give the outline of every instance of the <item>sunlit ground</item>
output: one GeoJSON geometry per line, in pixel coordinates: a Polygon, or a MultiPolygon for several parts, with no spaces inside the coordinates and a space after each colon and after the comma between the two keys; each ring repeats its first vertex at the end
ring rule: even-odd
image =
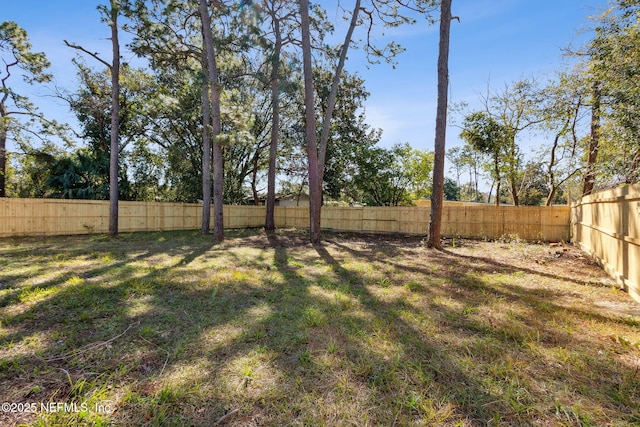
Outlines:
{"type": "Polygon", "coordinates": [[[0,414],[0,425],[210,426],[215,425],[403,425],[497,425],[592,426],[640,424],[640,306],[619,290],[590,259],[573,248],[502,241],[496,242],[448,241],[444,252],[427,249],[418,238],[326,234],[323,246],[311,246],[303,232],[288,229],[271,236],[253,230],[229,232],[220,246],[194,232],[124,234],[114,241],[106,236],[0,240],[0,402],[9,402],[0,414]]]}

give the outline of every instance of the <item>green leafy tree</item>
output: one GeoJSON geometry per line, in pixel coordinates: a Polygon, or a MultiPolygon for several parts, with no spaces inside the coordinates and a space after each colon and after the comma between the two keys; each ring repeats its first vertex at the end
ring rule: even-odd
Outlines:
{"type": "Polygon", "coordinates": [[[197,175],[201,181],[202,215],[202,233],[208,233],[211,204],[213,200],[213,238],[218,241],[224,239],[223,220],[223,202],[241,203],[245,196],[245,185],[249,176],[254,187],[259,174],[255,171],[263,167],[264,141],[264,120],[254,120],[255,109],[260,108],[264,95],[257,92],[252,77],[256,70],[252,69],[252,55],[259,49],[250,43],[256,42],[259,47],[263,41],[256,36],[258,16],[252,12],[239,10],[233,2],[192,2],[179,0],[165,1],[137,1],[129,12],[136,34],[132,48],[136,53],[149,59],[152,68],[164,85],[171,81],[183,88],[180,92],[171,87],[162,90],[171,94],[181,108],[172,112],[171,116],[184,116],[172,126],[171,135],[160,129],[161,137],[152,140],[167,147],[169,161],[175,164],[175,170],[167,171],[168,180],[179,181],[189,187],[189,198],[193,195],[191,183],[197,175]],[[199,108],[194,109],[192,89],[196,84],[200,87],[199,108]],[[191,129],[200,129],[200,141],[193,141],[191,129]],[[198,124],[191,117],[196,111],[202,116],[198,124]],[[198,158],[202,166],[188,168],[198,158]],[[189,154],[187,158],[180,158],[180,150],[189,154]],[[186,171],[192,176],[184,176],[186,171]]]}
{"type": "Polygon", "coordinates": [[[518,142],[521,134],[532,130],[544,121],[544,113],[540,108],[545,106],[544,97],[535,80],[531,79],[523,79],[506,86],[502,91],[492,93],[484,100],[486,112],[501,126],[503,135],[503,175],[514,204],[519,205],[520,190],[524,187],[520,179],[523,175],[523,157],[518,142]]]}
{"type": "MultiPolygon", "coordinates": [[[[521,173],[519,180],[521,187],[518,191],[519,195],[519,204],[525,206],[536,206],[543,205],[549,193],[549,189],[543,164],[540,162],[531,161],[526,164],[521,173]]],[[[511,194],[508,194],[509,201],[513,202],[511,194]]]]}
{"type": "Polygon", "coordinates": [[[600,181],[599,187],[615,185],[621,182],[632,183],[640,181],[640,89],[637,82],[640,77],[640,63],[636,60],[640,55],[640,5],[637,1],[618,0],[611,2],[609,8],[599,17],[595,30],[595,37],[586,48],[588,73],[591,83],[593,98],[594,116],[593,120],[592,143],[589,151],[590,163],[585,182],[585,193],[590,192],[596,180],[600,181]]]}
{"type": "Polygon", "coordinates": [[[29,198],[41,198],[50,196],[50,189],[48,185],[48,181],[55,159],[63,154],[62,148],[52,143],[47,143],[38,148],[28,147],[26,151],[22,153],[16,153],[12,163],[8,169],[9,171],[7,183],[8,196],[12,197],[29,198]]]}
{"type": "MultiPolygon", "coordinates": [[[[496,194],[500,194],[502,182],[506,184],[512,200],[515,205],[519,205],[519,197],[524,185],[522,181],[524,164],[524,157],[518,143],[520,138],[540,126],[545,118],[545,106],[543,93],[539,88],[536,81],[532,79],[524,79],[505,86],[502,91],[488,92],[486,96],[481,97],[485,110],[466,115],[463,125],[463,130],[460,135],[466,141],[475,149],[490,156],[491,162],[488,169],[497,188],[496,194]]],[[[499,205],[499,197],[495,202],[499,205]]]]}
{"type": "MultiPolygon", "coordinates": [[[[369,95],[364,85],[364,80],[357,75],[345,72],[341,81],[332,122],[327,150],[323,187],[324,194],[329,198],[336,200],[354,198],[354,190],[351,179],[359,161],[368,154],[368,149],[376,145],[380,141],[381,131],[377,129],[373,129],[367,124],[363,105],[369,95]]],[[[328,70],[317,68],[315,76],[316,81],[325,81],[326,85],[317,85],[316,98],[320,104],[317,110],[321,112],[325,111],[331,74],[328,70]]]]}
{"type": "Polygon", "coordinates": [[[456,176],[455,182],[460,192],[457,200],[471,201],[476,202],[482,202],[484,197],[479,190],[479,182],[483,172],[483,165],[486,161],[484,152],[476,150],[467,142],[461,147],[453,147],[448,150],[446,156],[451,165],[450,170],[453,170],[456,176]],[[463,187],[461,181],[461,177],[464,173],[468,173],[468,179],[463,187]]]}
{"type": "Polygon", "coordinates": [[[414,149],[405,143],[395,145],[389,149],[378,147],[362,147],[362,151],[357,160],[356,171],[353,177],[354,188],[352,191],[354,195],[353,199],[366,205],[385,206],[411,205],[417,194],[428,194],[431,189],[430,180],[433,161],[433,153],[414,149]]]}
{"type": "MultiPolygon", "coordinates": [[[[501,184],[503,177],[503,167],[505,155],[505,147],[508,142],[508,130],[485,112],[476,112],[465,117],[460,137],[474,149],[489,156],[490,160],[488,167],[491,177],[496,186],[496,194],[500,195],[501,184]]],[[[500,205],[500,197],[496,197],[496,206],[500,205]]]]}
{"type": "Polygon", "coordinates": [[[408,188],[409,196],[412,200],[424,198],[431,196],[433,183],[432,182],[432,176],[434,160],[434,153],[430,151],[415,149],[406,144],[401,149],[399,155],[401,159],[405,173],[409,178],[409,184],[408,188]]]}
{"type": "Polygon", "coordinates": [[[358,165],[358,172],[354,175],[354,180],[360,192],[360,202],[366,205],[377,206],[396,206],[400,204],[410,204],[410,199],[407,190],[409,181],[403,171],[401,164],[395,156],[394,150],[390,150],[378,147],[374,147],[367,150],[367,156],[362,158],[363,162],[358,165]]]}
{"type": "Polygon", "coordinates": [[[7,141],[9,137],[19,138],[20,132],[29,131],[30,124],[37,120],[47,128],[51,126],[52,122],[47,122],[28,99],[15,92],[10,86],[11,80],[15,73],[21,73],[24,80],[30,84],[47,82],[51,80],[51,75],[45,72],[50,64],[43,52],[32,52],[32,47],[26,31],[12,21],[5,21],[0,24],[0,53],[2,57],[3,67],[0,71],[0,81],[2,85],[0,89],[0,197],[6,197],[7,149],[7,141]],[[24,117],[31,121],[26,123],[17,117],[24,117]]]}
{"type": "Polygon", "coordinates": [[[255,79],[247,78],[244,85],[225,90],[221,102],[222,106],[223,132],[219,138],[223,145],[223,152],[225,177],[224,184],[224,197],[225,203],[234,204],[242,204],[251,198],[255,199],[257,195],[257,185],[258,175],[266,169],[267,156],[271,141],[270,136],[271,132],[270,98],[267,93],[260,91],[262,84],[255,79]]]}
{"type": "Polygon", "coordinates": [[[194,5],[179,0],[132,1],[124,11],[129,20],[127,30],[135,36],[129,46],[135,54],[146,59],[154,76],[153,91],[145,94],[148,100],[145,110],[148,126],[145,136],[145,149],[161,160],[163,164],[161,175],[167,188],[162,197],[169,201],[194,202],[199,199],[203,199],[202,230],[205,234],[209,232],[211,189],[210,146],[210,115],[203,110],[208,106],[208,87],[203,71],[206,67],[206,60],[203,56],[201,26],[193,11],[194,5]]]}
{"type": "MultiPolygon", "coordinates": [[[[152,75],[143,70],[130,68],[126,63],[121,68],[119,80],[118,135],[118,200],[130,200],[136,197],[133,193],[127,170],[137,170],[143,166],[138,162],[144,157],[130,158],[131,153],[145,149],[149,142],[147,137],[152,107],[155,102],[155,81],[152,75]]],[[[107,162],[107,167],[97,165],[87,170],[96,173],[104,173],[108,175],[96,179],[110,181],[110,160],[112,133],[112,108],[111,93],[112,79],[109,70],[94,70],[80,61],[76,61],[80,84],[76,92],[63,96],[75,114],[81,127],[78,135],[93,154],[84,160],[92,159],[97,162],[107,162]]],[[[141,183],[135,185],[139,193],[141,183]]]]}
{"type": "Polygon", "coordinates": [[[444,183],[444,196],[445,200],[450,201],[456,201],[460,200],[460,188],[457,183],[453,179],[446,177],[444,183]]]}
{"type": "MultiPolygon", "coordinates": [[[[199,0],[199,14],[203,37],[203,61],[206,65],[203,70],[207,81],[206,86],[207,90],[203,90],[203,104],[207,106],[202,110],[205,117],[204,128],[211,133],[212,145],[211,144],[213,168],[213,196],[212,200],[214,207],[213,215],[214,219],[214,241],[221,242],[224,238],[223,211],[223,158],[221,142],[217,139],[222,131],[220,96],[221,89],[219,85],[219,71],[217,63],[217,56],[209,6],[207,0],[199,0]],[[211,118],[209,130],[209,115],[211,118]],[[209,98],[205,97],[208,92],[209,98]]],[[[208,152],[205,152],[204,158],[208,158],[208,152]]]]}
{"type": "Polygon", "coordinates": [[[164,172],[165,156],[157,150],[156,151],[147,139],[138,139],[127,157],[128,171],[131,177],[129,184],[129,193],[132,200],[147,201],[155,201],[166,200],[168,189],[164,180],[164,172]]]}
{"type": "Polygon", "coordinates": [[[106,200],[109,195],[109,160],[105,152],[97,152],[84,148],[70,155],[63,155],[49,160],[51,168],[47,183],[51,197],[70,199],[93,199],[106,200]]]}
{"type": "Polygon", "coordinates": [[[135,53],[148,59],[152,68],[159,76],[163,92],[176,102],[177,109],[171,106],[158,112],[158,116],[164,119],[180,117],[180,121],[164,130],[157,127],[151,140],[167,150],[167,159],[177,167],[167,172],[167,180],[175,182],[180,191],[172,191],[174,197],[192,199],[194,195],[194,181],[200,179],[200,196],[203,202],[202,217],[202,234],[209,234],[212,191],[214,206],[214,238],[221,241],[225,235],[222,226],[223,174],[222,147],[216,139],[221,131],[219,74],[216,55],[219,47],[214,44],[219,39],[218,26],[212,27],[212,12],[215,20],[229,11],[223,3],[216,3],[216,7],[210,8],[207,2],[171,1],[154,0],[149,2],[136,0],[126,12],[131,21],[131,28],[135,36],[131,46],[135,53]],[[192,108],[195,93],[198,101],[197,109],[192,108]],[[185,124],[185,120],[191,120],[192,125],[179,129],[185,124]],[[199,137],[194,140],[194,128],[199,131],[199,137]],[[181,176],[186,169],[192,172],[187,176],[181,176]],[[188,94],[187,98],[175,97],[178,93],[183,95],[188,94]],[[212,184],[212,160],[214,175],[212,184]],[[194,93],[195,86],[199,90],[194,93]]]}
{"type": "MultiPolygon", "coordinates": [[[[308,160],[308,173],[310,206],[310,239],[312,243],[319,243],[321,239],[321,218],[322,190],[332,119],[339,87],[348,52],[353,40],[354,32],[358,26],[368,27],[366,42],[362,44],[368,55],[376,62],[382,59],[389,61],[402,50],[394,41],[383,48],[375,47],[370,37],[372,28],[377,21],[386,26],[398,26],[405,23],[415,22],[414,20],[399,13],[404,3],[388,0],[373,0],[366,2],[355,0],[345,19],[348,23],[341,46],[335,50],[335,59],[329,93],[319,135],[316,131],[315,96],[315,86],[312,56],[310,5],[307,0],[299,1],[302,58],[304,81],[305,128],[306,148],[308,160]]],[[[425,0],[411,3],[415,10],[428,15],[432,2],[425,0]]],[[[317,10],[319,6],[313,6],[317,10]]]]}
{"type": "Polygon", "coordinates": [[[103,21],[107,23],[110,28],[112,49],[112,57],[110,61],[104,60],[96,53],[89,51],[81,46],[65,41],[66,46],[82,51],[105,65],[109,71],[111,78],[110,136],[109,153],[109,234],[116,237],[118,230],[118,211],[119,191],[118,187],[119,175],[119,161],[120,103],[120,51],[118,18],[121,14],[122,0],[110,0],[109,6],[101,5],[97,6],[103,16],[103,21]]]}
{"type": "MultiPolygon", "coordinates": [[[[271,27],[271,33],[264,38],[272,41],[267,44],[266,53],[270,60],[269,84],[271,97],[271,122],[267,179],[267,191],[265,225],[266,231],[273,231],[275,227],[274,213],[275,209],[277,164],[278,156],[278,145],[280,137],[281,117],[281,95],[286,81],[283,75],[286,68],[283,63],[284,49],[295,42],[294,29],[297,25],[296,20],[296,11],[293,2],[277,0],[269,0],[264,3],[265,11],[271,27]]],[[[254,199],[258,199],[254,180],[254,199]]]]}
{"type": "Polygon", "coordinates": [[[548,191],[545,202],[546,205],[551,205],[556,199],[564,184],[582,171],[581,157],[585,149],[585,143],[588,139],[586,135],[581,135],[582,129],[587,128],[584,123],[587,119],[588,109],[587,101],[590,89],[583,78],[577,73],[561,73],[557,80],[544,89],[544,96],[546,105],[543,111],[544,121],[540,124],[544,135],[548,135],[551,141],[540,149],[538,153],[543,159],[540,172],[546,177],[546,187],[548,191]]]}

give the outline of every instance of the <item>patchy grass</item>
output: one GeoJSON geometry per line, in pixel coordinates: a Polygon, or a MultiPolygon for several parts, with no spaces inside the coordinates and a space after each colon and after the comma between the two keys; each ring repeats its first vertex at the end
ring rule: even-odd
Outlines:
{"type": "Polygon", "coordinates": [[[125,234],[114,240],[104,236],[0,240],[0,402],[37,404],[35,412],[0,412],[0,425],[69,426],[355,425],[433,425],[456,426],[495,425],[595,426],[640,424],[640,309],[591,262],[573,248],[525,244],[517,240],[489,243],[457,240],[442,252],[426,249],[420,239],[327,234],[321,247],[309,245],[305,234],[289,230],[269,236],[259,231],[230,231],[224,244],[215,245],[195,232],[125,234]]]}

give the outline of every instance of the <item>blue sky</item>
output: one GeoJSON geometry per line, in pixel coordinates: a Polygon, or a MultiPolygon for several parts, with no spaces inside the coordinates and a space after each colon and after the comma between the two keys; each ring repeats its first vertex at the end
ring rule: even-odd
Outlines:
{"type": "MultiPolygon", "coordinates": [[[[453,14],[460,18],[460,22],[453,21],[451,28],[450,67],[450,101],[477,104],[479,93],[486,91],[487,84],[496,89],[524,77],[549,78],[563,66],[562,50],[571,44],[580,45],[589,37],[582,32],[590,27],[589,16],[596,15],[606,6],[608,0],[453,0],[453,14]]],[[[421,23],[386,31],[386,36],[402,44],[407,50],[397,58],[396,70],[384,63],[367,68],[361,54],[355,51],[350,54],[347,69],[362,76],[371,95],[366,104],[367,121],[371,126],[383,129],[382,145],[387,146],[400,142],[408,142],[416,148],[433,150],[435,118],[438,42],[438,24],[431,26],[421,23]]],[[[63,40],[78,43],[109,58],[109,29],[101,20],[95,2],[87,0],[46,1],[42,0],[0,0],[0,20],[14,20],[28,31],[34,50],[45,52],[50,60],[57,84],[63,88],[72,88],[75,81],[75,71],[70,61],[77,53],[65,46],[63,40]]],[[[49,92],[42,88],[29,88],[31,98],[45,113],[62,121],[72,121],[73,117],[64,106],[47,96],[49,92]]],[[[447,137],[447,147],[458,145],[458,129],[450,126],[447,137]]],[[[336,1],[322,1],[331,16],[336,16],[336,1]]],[[[125,60],[133,60],[132,54],[123,51],[125,60]]],[[[87,58],[87,63],[99,66],[93,59],[87,58]]]]}
{"type": "MultiPolygon", "coordinates": [[[[487,85],[496,90],[502,89],[507,84],[523,78],[535,77],[543,81],[553,77],[554,72],[560,70],[567,61],[561,51],[570,45],[579,46],[588,40],[589,34],[584,32],[591,26],[590,16],[599,14],[607,4],[607,0],[453,0],[452,14],[460,18],[460,22],[452,21],[451,28],[449,67],[450,81],[449,102],[467,102],[471,107],[479,105],[479,94],[487,91],[487,85]]],[[[383,145],[406,141],[416,148],[433,149],[435,124],[438,42],[438,24],[431,27],[419,24],[404,29],[394,38],[408,49],[399,57],[396,70],[384,64],[361,72],[371,93],[367,108],[368,121],[374,126],[384,128],[383,145]]],[[[458,139],[459,129],[450,126],[447,132],[447,147],[463,144],[458,139]]]]}

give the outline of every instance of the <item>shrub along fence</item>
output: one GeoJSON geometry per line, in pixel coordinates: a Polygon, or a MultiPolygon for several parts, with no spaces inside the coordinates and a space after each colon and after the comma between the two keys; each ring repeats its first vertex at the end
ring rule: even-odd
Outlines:
{"type": "MultiPolygon", "coordinates": [[[[479,204],[444,203],[442,230],[444,236],[476,238],[499,238],[505,236],[515,236],[527,240],[554,241],[565,241],[569,239],[570,227],[569,223],[570,211],[569,206],[535,207],[494,206],[479,204]]],[[[5,198],[0,200],[0,236],[37,235],[60,235],[102,233],[108,232],[108,201],[45,199],[21,199],[5,198]]],[[[427,235],[430,215],[430,207],[323,207],[321,227],[326,230],[381,233],[395,233],[415,235],[427,235]]],[[[201,227],[201,205],[180,203],[131,202],[121,201],[119,205],[119,232],[197,229],[201,227]]],[[[224,228],[262,227],[264,223],[265,206],[245,206],[225,205],[224,210],[224,228]]],[[[308,207],[275,207],[275,221],[277,227],[309,228],[308,207]]]]}
{"type": "Polygon", "coordinates": [[[571,212],[571,220],[573,231],[573,240],[583,250],[598,259],[606,271],[635,299],[640,302],[640,183],[632,186],[625,186],[589,195],[572,205],[571,212]]]}

